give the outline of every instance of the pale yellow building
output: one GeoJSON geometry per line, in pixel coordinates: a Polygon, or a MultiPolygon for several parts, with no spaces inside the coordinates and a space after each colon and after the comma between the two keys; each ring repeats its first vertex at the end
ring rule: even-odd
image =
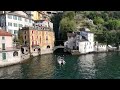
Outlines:
{"type": "Polygon", "coordinates": [[[34,20],[41,20],[48,19],[49,21],[49,17],[45,11],[31,11],[31,16],[32,14],[31,18],[34,20]]]}
{"type": "Polygon", "coordinates": [[[25,27],[21,29],[23,37],[24,45],[28,46],[30,48],[30,52],[32,53],[43,54],[52,53],[53,51],[55,39],[55,36],[54,31],[46,28],[45,27],[43,31],[43,29],[38,29],[27,27],[25,27]]]}

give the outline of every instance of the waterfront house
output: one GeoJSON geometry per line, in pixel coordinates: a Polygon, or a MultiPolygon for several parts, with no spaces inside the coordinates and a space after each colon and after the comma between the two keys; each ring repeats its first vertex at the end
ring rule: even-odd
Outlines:
{"type": "Polygon", "coordinates": [[[87,53],[95,51],[94,50],[94,35],[91,31],[90,33],[90,30],[86,28],[83,28],[81,29],[79,34],[81,38],[77,41],[79,41],[79,52],[82,53],[87,53]]]}
{"type": "Polygon", "coordinates": [[[104,52],[108,51],[109,44],[108,46],[104,44],[98,43],[96,40],[94,47],[94,51],[97,52],[104,52]]]}
{"type": "Polygon", "coordinates": [[[65,42],[64,43],[65,51],[68,51],[73,53],[74,50],[76,52],[77,50],[80,54],[84,54],[92,52],[100,52],[107,51],[107,45],[100,44],[94,41],[94,33],[93,33],[87,28],[80,28],[80,30],[76,32],[67,33],[68,40],[65,42]]]}
{"type": "Polygon", "coordinates": [[[19,35],[18,34],[18,30],[23,27],[26,26],[32,26],[34,22],[31,18],[29,18],[28,14],[24,13],[26,12],[20,11],[0,11],[0,27],[4,28],[7,32],[9,32],[15,36],[19,35]]]}
{"type": "Polygon", "coordinates": [[[36,56],[40,54],[54,53],[53,52],[55,38],[54,33],[55,32],[51,29],[46,27],[42,28],[44,27],[23,27],[20,31],[22,32],[23,38],[23,43],[24,41],[23,46],[27,46],[28,47],[31,54],[31,55],[36,56]]]}
{"type": "Polygon", "coordinates": [[[64,43],[65,49],[67,46],[68,49],[73,50],[77,50],[81,53],[83,54],[86,53],[93,52],[94,50],[94,34],[89,31],[90,30],[85,28],[85,31],[82,27],[82,30],[78,31],[79,32],[69,33],[67,34],[68,38],[68,40],[64,43]]]}
{"type": "Polygon", "coordinates": [[[4,30],[0,29],[0,67],[11,64],[13,64],[17,63],[21,61],[21,54],[20,49],[17,49],[17,48],[13,46],[12,35],[11,33],[7,32],[4,30]]]}

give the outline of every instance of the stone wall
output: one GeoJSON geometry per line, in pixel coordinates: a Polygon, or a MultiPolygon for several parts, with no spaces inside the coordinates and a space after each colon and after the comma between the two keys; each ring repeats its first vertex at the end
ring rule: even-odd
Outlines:
{"type": "Polygon", "coordinates": [[[53,53],[53,50],[51,49],[42,49],[41,51],[41,55],[44,54],[48,54],[53,53]]]}

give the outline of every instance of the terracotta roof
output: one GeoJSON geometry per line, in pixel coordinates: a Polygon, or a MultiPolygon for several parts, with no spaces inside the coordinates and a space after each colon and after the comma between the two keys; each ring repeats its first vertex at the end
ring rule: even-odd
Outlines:
{"type": "Polygon", "coordinates": [[[0,36],[12,36],[12,34],[8,32],[7,32],[4,30],[0,29],[0,36]]]}

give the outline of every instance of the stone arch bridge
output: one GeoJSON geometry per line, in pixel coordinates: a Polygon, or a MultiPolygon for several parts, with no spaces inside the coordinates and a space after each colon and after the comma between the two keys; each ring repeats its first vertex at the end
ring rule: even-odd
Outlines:
{"type": "Polygon", "coordinates": [[[53,51],[54,51],[60,48],[64,49],[64,46],[60,45],[59,46],[55,46],[53,49],[53,51]]]}

